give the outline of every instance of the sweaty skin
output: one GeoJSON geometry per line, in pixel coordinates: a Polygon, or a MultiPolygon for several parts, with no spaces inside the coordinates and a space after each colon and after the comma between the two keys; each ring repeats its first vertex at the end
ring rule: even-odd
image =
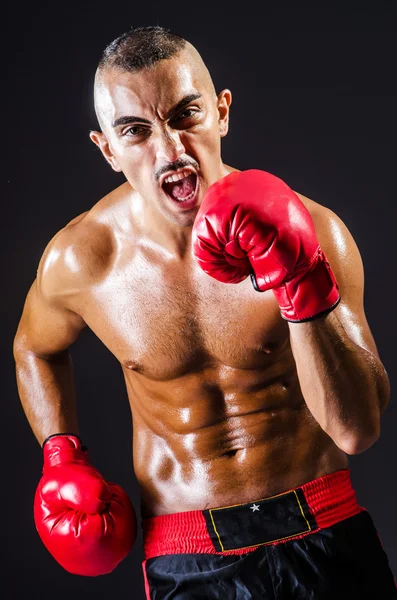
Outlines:
{"type": "MultiPolygon", "coordinates": [[[[161,192],[156,174],[173,161],[182,159],[195,168],[199,181],[199,203],[208,185],[234,169],[220,160],[220,138],[227,134],[228,90],[216,97],[205,73],[196,74],[193,60],[182,53],[177,58],[160,62],[154,69],[134,74],[112,73],[101,77],[102,92],[96,92],[102,130],[91,135],[112,166],[126,175],[127,181],[61,230],[48,245],[39,266],[38,275],[28,295],[15,342],[19,391],[26,415],[39,442],[56,431],[78,431],[69,348],[84,327],[89,327],[120,362],[125,379],[133,421],[133,465],[141,490],[142,513],[144,517],[246,502],[276,494],[328,473],[348,467],[347,456],[316,421],[303,398],[291,345],[289,325],[282,317],[272,292],[257,293],[248,279],[237,285],[222,284],[203,273],[191,253],[191,228],[197,208],[184,213],[161,192]],[[202,116],[193,124],[166,119],[165,112],[192,89],[202,92],[202,98],[193,102],[202,116]],[[124,114],[141,116],[150,122],[130,131],[138,140],[125,140],[110,124],[124,114]],[[169,86],[159,84],[169,77],[169,86]]],[[[345,225],[328,209],[298,193],[313,218],[319,241],[341,286],[342,303],[333,311],[345,320],[350,310],[356,341],[377,356],[375,344],[361,309],[362,268],[357,248],[345,225]]]]}

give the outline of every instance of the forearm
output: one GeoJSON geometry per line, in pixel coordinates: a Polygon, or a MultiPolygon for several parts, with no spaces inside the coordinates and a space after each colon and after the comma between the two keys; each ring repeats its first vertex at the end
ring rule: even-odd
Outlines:
{"type": "Polygon", "coordinates": [[[347,334],[334,311],[325,317],[302,323],[289,323],[291,345],[296,364],[301,390],[309,410],[320,425],[342,450],[351,455],[361,452],[373,444],[379,436],[380,418],[388,403],[390,391],[388,376],[379,358],[355,343],[347,334]]]}
{"type": "Polygon", "coordinates": [[[62,432],[66,432],[78,434],[76,403],[73,369],[70,354],[66,351],[48,358],[39,357],[26,349],[20,349],[15,354],[17,383],[20,399],[26,416],[35,436],[40,444],[51,434],[62,432]]]}

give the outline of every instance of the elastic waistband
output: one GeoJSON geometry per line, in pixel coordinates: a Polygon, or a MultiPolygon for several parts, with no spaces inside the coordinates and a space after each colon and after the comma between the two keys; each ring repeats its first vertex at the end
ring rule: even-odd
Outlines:
{"type": "Polygon", "coordinates": [[[144,554],[146,559],[159,555],[186,553],[230,554],[242,554],[256,549],[262,545],[283,543],[295,538],[300,538],[335,524],[364,510],[357,502],[356,495],[351,482],[350,469],[344,469],[306,483],[298,487],[267,498],[253,500],[249,503],[214,508],[202,511],[198,510],[163,515],[142,520],[144,554]]]}

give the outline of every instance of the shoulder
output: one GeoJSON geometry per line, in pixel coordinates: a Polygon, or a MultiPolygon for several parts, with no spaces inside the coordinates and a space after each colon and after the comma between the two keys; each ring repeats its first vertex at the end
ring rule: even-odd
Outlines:
{"type": "Polygon", "coordinates": [[[111,255],[111,241],[106,227],[91,220],[88,213],[84,213],[71,221],[54,236],[46,246],[40,261],[37,272],[37,282],[40,292],[49,300],[55,301],[75,294],[100,277],[106,262],[106,257],[111,255]]]}
{"type": "Polygon", "coordinates": [[[295,192],[306,207],[313,220],[319,244],[326,256],[338,283],[341,298],[341,302],[334,311],[345,330],[353,341],[358,345],[378,356],[377,347],[366,318],[364,307],[364,266],[358,247],[351,233],[346,225],[338,215],[330,209],[300,194],[295,192]]]}
{"type": "Polygon", "coordinates": [[[120,192],[119,188],[103,198],[89,210],[75,217],[56,233],[46,246],[38,266],[37,275],[37,284],[42,294],[49,300],[66,303],[78,294],[98,283],[104,279],[112,263],[117,244],[114,222],[114,207],[120,199],[120,192]]]}
{"type": "Polygon", "coordinates": [[[331,209],[295,191],[298,197],[311,215],[319,242],[322,249],[327,256],[328,260],[333,263],[336,270],[343,268],[345,274],[353,270],[359,273],[362,271],[362,262],[360,252],[356,242],[351,232],[345,222],[331,209]]]}

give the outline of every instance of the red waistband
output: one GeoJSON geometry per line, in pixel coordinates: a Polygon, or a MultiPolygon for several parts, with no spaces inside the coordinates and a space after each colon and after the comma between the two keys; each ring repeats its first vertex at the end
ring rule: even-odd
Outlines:
{"type": "MultiPolygon", "coordinates": [[[[156,556],[168,554],[191,553],[226,554],[240,554],[255,550],[259,545],[218,552],[209,534],[205,512],[217,511],[227,507],[218,507],[207,511],[197,510],[163,515],[142,520],[144,554],[146,559],[156,556]]],[[[265,500],[282,497],[293,492],[300,506],[299,499],[303,496],[312,517],[314,524],[309,531],[267,543],[275,544],[309,535],[365,510],[358,505],[355,492],[352,486],[349,469],[344,469],[308,482],[297,488],[283,492],[271,497],[253,500],[249,503],[233,505],[233,507],[241,507],[265,500]]]]}

